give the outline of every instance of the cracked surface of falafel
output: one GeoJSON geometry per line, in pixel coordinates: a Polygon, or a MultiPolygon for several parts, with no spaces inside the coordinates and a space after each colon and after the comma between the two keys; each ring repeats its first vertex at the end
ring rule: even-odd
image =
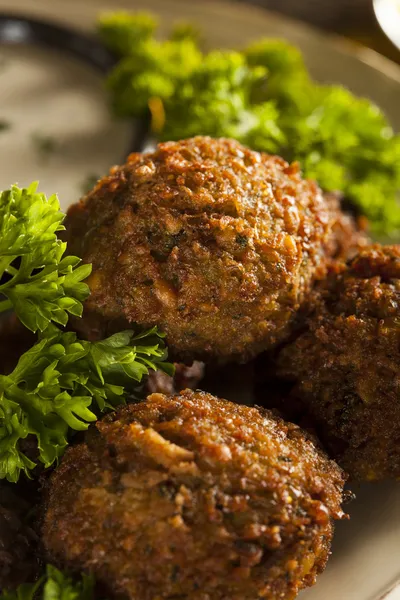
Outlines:
{"type": "Polygon", "coordinates": [[[400,246],[384,246],[374,245],[364,249],[346,265],[342,263],[316,290],[314,311],[308,320],[308,327],[294,342],[283,348],[278,357],[278,375],[294,382],[292,397],[313,423],[318,435],[332,455],[354,480],[375,480],[400,477],[400,246]]]}
{"type": "Polygon", "coordinates": [[[66,222],[69,250],[94,266],[88,282],[92,294],[86,302],[83,320],[76,321],[75,326],[87,336],[103,336],[105,332],[134,322],[144,327],[156,325],[167,334],[167,342],[172,360],[188,362],[211,359],[244,361],[281,341],[290,331],[292,320],[307,294],[317,273],[321,274],[327,259],[326,254],[334,246],[335,228],[339,214],[323,196],[315,183],[302,179],[299,167],[278,157],[252,151],[233,140],[198,137],[188,140],[159,144],[154,152],[146,154],[132,154],[125,165],[115,168],[79,203],[70,208],[66,222]]]}
{"type": "Polygon", "coordinates": [[[342,472],[297,426],[285,423],[268,412],[218,399],[206,393],[187,390],[176,396],[152,395],[144,402],[128,406],[97,423],[88,434],[85,443],[68,449],[60,466],[51,477],[44,520],[43,538],[48,560],[63,567],[93,572],[110,596],[141,600],[166,599],[215,600],[294,599],[299,590],[314,583],[316,575],[323,570],[328,557],[334,518],[342,518],[341,503],[344,478],[342,472]]]}

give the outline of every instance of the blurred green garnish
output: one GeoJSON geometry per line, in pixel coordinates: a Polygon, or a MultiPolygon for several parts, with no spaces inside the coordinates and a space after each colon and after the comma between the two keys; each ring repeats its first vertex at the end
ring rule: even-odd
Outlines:
{"type": "Polygon", "coordinates": [[[17,589],[0,593],[0,600],[91,600],[95,597],[94,590],[95,583],[93,577],[83,574],[80,579],[74,579],[51,565],[47,565],[45,574],[38,579],[35,583],[26,583],[19,585],[17,589]]]}
{"type": "Polygon", "coordinates": [[[152,15],[119,12],[102,15],[97,23],[101,38],[121,59],[108,78],[114,112],[120,116],[140,117],[150,108],[153,128],[161,140],[180,139],[194,135],[204,135],[233,137],[255,149],[280,154],[289,161],[298,160],[306,176],[317,179],[325,191],[341,191],[357,212],[366,216],[375,235],[394,236],[400,232],[400,204],[397,199],[400,188],[400,137],[395,134],[381,110],[368,100],[358,98],[342,87],[319,85],[311,79],[299,50],[282,40],[266,39],[253,44],[241,52],[223,51],[204,54],[200,49],[198,32],[188,25],[178,25],[167,40],[159,41],[154,37],[157,22],[152,15]]]}

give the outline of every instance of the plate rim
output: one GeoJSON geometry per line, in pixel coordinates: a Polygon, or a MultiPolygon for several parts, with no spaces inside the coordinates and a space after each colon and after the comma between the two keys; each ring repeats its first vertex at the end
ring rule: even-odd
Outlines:
{"type": "MultiPolygon", "coordinates": [[[[252,0],[245,4],[244,0],[202,0],[202,3],[222,7],[234,7],[236,12],[240,13],[244,7],[246,12],[251,11],[255,13],[267,14],[272,16],[276,21],[289,24],[309,34],[334,48],[342,54],[350,55],[365,63],[372,68],[383,73],[400,84],[400,61],[399,64],[377,51],[363,44],[345,36],[331,31],[326,31],[318,27],[299,19],[284,15],[275,10],[271,10],[267,7],[260,6],[252,3],[252,0]]],[[[89,0],[89,3],[93,3],[99,0],[89,0]]],[[[380,24],[376,22],[378,29],[380,24]]],[[[400,60],[400,50],[399,52],[399,62],[400,60]]]]}
{"type": "MultiPolygon", "coordinates": [[[[239,17],[244,12],[253,14],[255,19],[259,14],[263,20],[268,15],[277,23],[285,24],[297,29],[335,50],[345,56],[351,56],[378,72],[382,73],[400,85],[400,62],[399,64],[375,50],[342,35],[331,32],[297,19],[259,5],[253,4],[251,0],[247,4],[241,0],[201,0],[201,4],[221,13],[228,10],[235,13],[239,17]]],[[[17,8],[18,2],[0,0],[0,12],[4,11],[3,6],[7,4],[14,14],[36,17],[40,12],[34,5],[31,10],[17,8]]],[[[115,10],[120,10],[122,5],[124,10],[135,10],[135,4],[126,0],[117,0],[115,10]]],[[[183,4],[190,0],[166,0],[171,4],[183,4]]],[[[51,0],[53,5],[65,6],[64,0],[51,0]]],[[[100,0],[86,0],[86,5],[93,5],[98,4],[100,0]]],[[[68,4],[81,4],[80,0],[69,0],[68,4]]],[[[114,10],[111,5],[107,10],[114,10]]],[[[144,10],[139,7],[139,11],[144,10]]],[[[50,19],[55,22],[55,18],[50,19]]],[[[164,3],[159,0],[160,4],[164,3]]],[[[86,27],[82,28],[87,31],[86,27]]]]}

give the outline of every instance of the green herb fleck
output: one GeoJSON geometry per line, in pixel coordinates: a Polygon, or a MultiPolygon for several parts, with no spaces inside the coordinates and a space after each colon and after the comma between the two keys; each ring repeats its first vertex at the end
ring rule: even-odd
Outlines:
{"type": "Polygon", "coordinates": [[[236,243],[242,248],[248,247],[247,246],[248,242],[248,238],[246,235],[238,234],[236,236],[236,243]]]}

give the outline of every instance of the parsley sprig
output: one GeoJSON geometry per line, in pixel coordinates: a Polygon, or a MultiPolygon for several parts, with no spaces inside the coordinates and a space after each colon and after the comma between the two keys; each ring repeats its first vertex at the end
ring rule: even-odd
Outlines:
{"type": "Polygon", "coordinates": [[[90,423],[96,421],[99,414],[125,403],[126,394],[134,391],[149,371],[160,369],[172,375],[173,366],[165,362],[166,352],[162,334],[158,333],[156,328],[136,335],[131,331],[123,331],[97,343],[79,340],[74,332],[63,333],[50,325],[41,340],[22,356],[13,372],[9,375],[0,376],[0,479],[17,482],[22,470],[28,477],[37,464],[21,450],[21,441],[30,435],[36,437],[38,450],[38,461],[47,468],[57,461],[67,447],[69,430],[81,431],[87,429],[90,423]]]}
{"type": "Polygon", "coordinates": [[[53,566],[48,564],[45,574],[34,583],[27,583],[19,585],[16,590],[6,591],[0,594],[0,600],[93,600],[95,583],[93,577],[83,574],[79,580],[73,579],[53,566]]]}
{"type": "Polygon", "coordinates": [[[56,463],[66,448],[71,431],[83,431],[103,413],[125,403],[127,395],[135,396],[144,377],[152,370],[161,369],[169,374],[173,374],[173,366],[166,362],[167,354],[163,335],[154,328],[144,332],[124,331],[98,342],[79,341],[75,333],[62,331],[56,325],[66,326],[69,315],[81,316],[85,299],[89,293],[89,288],[83,281],[91,272],[91,265],[79,266],[80,258],[64,255],[67,245],[58,239],[57,233],[64,228],[62,223],[65,216],[60,210],[58,199],[55,195],[49,197],[37,192],[37,184],[33,183],[27,188],[12,187],[0,194],[0,295],[4,298],[0,303],[0,312],[12,308],[23,324],[34,332],[40,331],[38,342],[21,357],[13,372],[8,375],[0,375],[0,479],[17,482],[22,471],[29,477],[39,461],[46,468],[56,463]],[[23,441],[30,436],[37,439],[37,457],[28,456],[24,449],[23,441]]]}
{"type": "Polygon", "coordinates": [[[51,321],[66,326],[69,314],[80,317],[83,309],[82,303],[89,294],[89,288],[83,281],[91,272],[91,265],[79,265],[80,259],[73,256],[63,257],[67,245],[57,238],[57,233],[65,228],[62,223],[65,216],[60,210],[59,202],[55,194],[48,198],[42,193],[37,192],[37,183],[33,183],[27,188],[20,188],[15,185],[0,194],[0,312],[12,308],[25,326],[33,331],[44,331],[51,321]]]}

